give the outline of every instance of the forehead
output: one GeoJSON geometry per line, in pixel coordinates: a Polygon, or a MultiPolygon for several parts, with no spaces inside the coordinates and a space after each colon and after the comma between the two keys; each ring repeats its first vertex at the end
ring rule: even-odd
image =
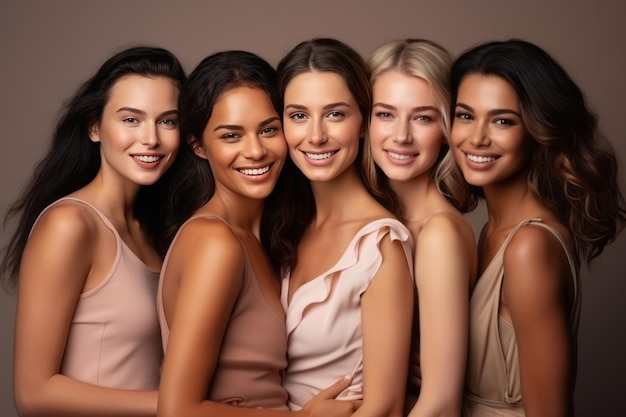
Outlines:
{"type": "Polygon", "coordinates": [[[511,84],[499,76],[478,74],[470,74],[461,80],[457,97],[457,102],[462,102],[474,106],[478,104],[487,107],[505,107],[519,109],[519,100],[516,92],[511,84]]]}
{"type": "Polygon", "coordinates": [[[382,74],[374,81],[373,88],[374,99],[387,97],[391,98],[395,97],[402,98],[412,101],[424,101],[435,102],[435,98],[430,83],[423,78],[411,75],[395,70],[391,70],[382,74]]]}
{"type": "Polygon", "coordinates": [[[334,101],[338,100],[345,101],[354,99],[344,79],[338,74],[331,72],[319,72],[315,71],[302,73],[294,77],[288,84],[285,91],[285,105],[289,101],[305,101],[309,102],[320,101],[334,101]]]}
{"type": "Polygon", "coordinates": [[[156,102],[169,101],[178,102],[179,87],[172,79],[162,76],[147,76],[135,74],[130,74],[121,77],[113,84],[108,92],[105,105],[115,105],[121,102],[130,102],[134,101],[141,102],[156,102]]]}

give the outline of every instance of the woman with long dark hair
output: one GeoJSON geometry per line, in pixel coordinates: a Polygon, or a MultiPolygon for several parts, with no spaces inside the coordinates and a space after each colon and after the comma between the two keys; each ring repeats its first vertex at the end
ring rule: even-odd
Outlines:
{"type": "Polygon", "coordinates": [[[178,116],[178,94],[186,76],[178,60],[169,52],[160,48],[136,47],[115,54],[77,91],[58,122],[50,147],[21,196],[11,207],[8,216],[19,215],[18,226],[10,241],[2,265],[7,284],[18,287],[14,353],[14,394],[18,412],[22,415],[130,416],[155,415],[162,353],[155,299],[162,257],[156,247],[160,239],[160,207],[165,206],[167,179],[164,175],[175,159],[179,145],[178,116]]]}
{"type": "Polygon", "coordinates": [[[485,198],[488,218],[479,239],[479,278],[472,294],[470,305],[470,338],[464,414],[470,416],[571,416],[576,369],[577,333],[581,302],[580,263],[594,260],[625,226],[626,210],[623,196],[618,186],[616,157],[611,145],[599,134],[596,117],[589,110],[582,92],[558,63],[538,46],[522,40],[484,43],[463,53],[455,62],[451,71],[453,118],[451,143],[456,159],[475,198],[485,198]]]}

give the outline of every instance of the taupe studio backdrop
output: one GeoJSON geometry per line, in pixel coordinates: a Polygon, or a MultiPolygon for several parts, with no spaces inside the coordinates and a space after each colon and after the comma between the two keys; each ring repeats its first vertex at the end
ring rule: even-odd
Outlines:
{"type": "MultiPolygon", "coordinates": [[[[16,2],[0,0],[0,135],[2,146],[0,154],[0,209],[2,213],[17,196],[46,147],[61,104],[109,55],[123,48],[138,44],[160,45],[176,53],[188,72],[203,58],[213,52],[226,49],[244,49],[258,53],[273,64],[299,41],[318,36],[335,37],[345,41],[366,56],[376,47],[389,40],[410,37],[428,38],[440,43],[456,55],[466,48],[484,40],[520,37],[535,42],[554,54],[585,91],[590,102],[600,116],[601,126],[616,147],[622,165],[621,180],[625,184],[626,146],[623,136],[626,57],[624,7],[616,0],[529,0],[516,2],[504,0],[467,1],[459,0],[312,1],[304,2],[238,0],[170,2],[139,0],[131,1],[31,0],[16,2]]],[[[579,370],[576,398],[578,416],[619,416],[626,384],[626,336],[624,332],[626,280],[626,234],[622,234],[584,277],[584,301],[580,335],[579,370]]],[[[14,298],[2,292],[0,296],[0,416],[15,416],[11,381],[14,298]]],[[[469,216],[478,229],[484,218],[483,209],[469,216]]],[[[14,225],[10,222],[2,232],[0,243],[3,247],[14,225]]]]}

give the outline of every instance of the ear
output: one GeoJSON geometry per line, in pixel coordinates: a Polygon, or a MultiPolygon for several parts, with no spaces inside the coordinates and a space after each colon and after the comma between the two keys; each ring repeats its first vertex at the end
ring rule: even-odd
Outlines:
{"type": "Polygon", "coordinates": [[[89,127],[88,131],[89,137],[92,142],[100,142],[99,129],[98,125],[99,124],[95,123],[89,127]]]}
{"type": "Polygon", "coordinates": [[[191,147],[195,155],[203,159],[208,159],[204,148],[199,140],[194,136],[190,135],[188,139],[187,139],[189,144],[191,147]]]}

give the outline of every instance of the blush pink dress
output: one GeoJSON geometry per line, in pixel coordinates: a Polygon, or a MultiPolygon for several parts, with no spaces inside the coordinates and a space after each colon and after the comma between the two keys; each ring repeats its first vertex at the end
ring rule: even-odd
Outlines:
{"type": "Polygon", "coordinates": [[[463,411],[463,417],[524,417],[518,350],[515,334],[512,324],[499,315],[499,308],[504,270],[503,259],[505,250],[515,233],[522,227],[543,227],[557,237],[566,252],[574,281],[574,301],[569,318],[571,334],[576,340],[581,304],[580,278],[575,258],[562,236],[555,229],[538,219],[527,219],[513,229],[476,284],[471,296],[470,307],[470,332],[467,373],[465,386],[466,390],[463,411]]]}
{"type": "Polygon", "coordinates": [[[412,244],[410,232],[401,222],[390,218],[376,220],[364,226],[354,237],[337,263],[329,270],[298,288],[288,303],[289,274],[282,279],[281,299],[287,313],[288,351],[288,366],[283,384],[289,394],[289,409],[298,410],[317,393],[348,374],[353,377],[351,385],[336,398],[345,400],[362,399],[363,371],[363,353],[361,323],[361,296],[367,289],[382,263],[382,255],[379,249],[379,241],[388,234],[392,240],[402,242],[407,262],[412,272],[412,244]]]}
{"type": "Polygon", "coordinates": [[[104,280],[96,287],[80,295],[72,318],[61,367],[60,373],[78,380],[105,387],[134,390],[158,390],[161,363],[163,356],[161,344],[158,317],[155,305],[159,271],[149,269],[126,245],[108,218],[91,204],[73,197],[65,197],[50,205],[44,211],[62,201],[70,201],[90,207],[111,232],[117,241],[117,253],[111,269],[104,280]]]}
{"type": "MultiPolygon", "coordinates": [[[[258,408],[287,410],[287,394],[281,383],[284,370],[287,364],[286,355],[286,342],[285,319],[277,314],[266,301],[259,287],[247,253],[243,287],[233,308],[223,339],[220,354],[209,391],[206,398],[209,400],[247,408],[258,408]]],[[[170,330],[164,313],[162,294],[162,276],[158,286],[157,306],[161,328],[163,346],[166,351],[170,330]]],[[[200,217],[220,220],[230,227],[226,221],[215,215],[203,214],[190,218],[181,228],[185,227],[192,219],[200,217]]],[[[166,270],[169,257],[169,250],[163,265],[162,271],[166,270]]],[[[180,230],[171,244],[174,245],[180,233],[180,230]]]]}

